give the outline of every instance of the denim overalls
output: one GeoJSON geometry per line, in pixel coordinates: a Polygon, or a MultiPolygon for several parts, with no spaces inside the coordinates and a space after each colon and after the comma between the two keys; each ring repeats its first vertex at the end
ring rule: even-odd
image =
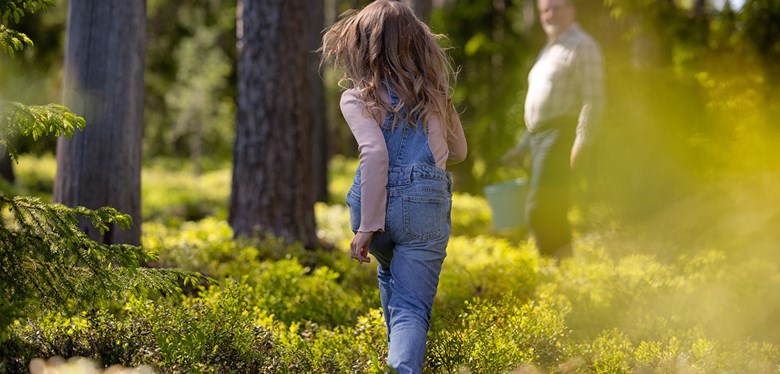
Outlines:
{"type": "MultiPolygon", "coordinates": [[[[416,127],[399,121],[393,130],[394,113],[388,113],[381,126],[387,147],[389,158],[387,193],[388,198],[385,231],[375,233],[368,249],[378,261],[378,279],[381,301],[386,323],[389,344],[388,365],[400,373],[421,373],[425,354],[426,341],[433,303],[451,229],[451,175],[436,166],[425,129],[419,119],[416,127]]],[[[360,171],[358,167],[353,184],[347,195],[347,203],[350,207],[351,229],[356,232],[360,224],[360,171]]],[[[391,105],[396,106],[399,102],[398,97],[390,92],[391,105]]]]}

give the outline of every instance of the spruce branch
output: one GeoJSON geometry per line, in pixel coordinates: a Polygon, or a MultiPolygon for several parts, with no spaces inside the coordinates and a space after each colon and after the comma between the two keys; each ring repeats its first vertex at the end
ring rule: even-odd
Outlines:
{"type": "Polygon", "coordinates": [[[47,11],[49,7],[54,7],[56,4],[55,0],[4,0],[0,2],[0,15],[2,15],[2,23],[7,24],[12,21],[16,23],[27,13],[31,14],[40,11],[47,11]]]}
{"type": "Polygon", "coordinates": [[[15,53],[23,50],[25,46],[33,46],[32,40],[25,34],[8,28],[3,25],[0,25],[0,45],[9,56],[15,56],[15,53]]]}
{"type": "Polygon", "coordinates": [[[49,135],[72,137],[76,129],[83,130],[86,125],[84,118],[76,115],[64,106],[58,104],[36,105],[26,105],[15,102],[0,102],[0,144],[5,145],[12,158],[17,159],[18,153],[10,140],[20,136],[28,136],[34,139],[49,135]]]}
{"type": "Polygon", "coordinates": [[[92,210],[82,207],[71,208],[61,204],[43,202],[35,197],[0,195],[0,264],[0,304],[22,299],[29,303],[47,302],[60,307],[70,307],[73,300],[79,305],[89,305],[100,300],[105,300],[124,290],[143,287],[171,294],[181,292],[181,284],[195,284],[202,278],[201,274],[175,269],[145,269],[140,266],[145,261],[154,258],[154,254],[146,253],[141,247],[124,244],[109,245],[91,240],[79,227],[80,223],[89,222],[99,228],[106,229],[112,224],[127,228],[133,223],[129,216],[109,207],[92,210]]]}

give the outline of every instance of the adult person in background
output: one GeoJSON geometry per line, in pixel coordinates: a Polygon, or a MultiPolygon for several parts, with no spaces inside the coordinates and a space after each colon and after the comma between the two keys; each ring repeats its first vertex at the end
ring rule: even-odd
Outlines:
{"type": "Polygon", "coordinates": [[[530,231],[541,254],[559,259],[572,255],[570,226],[568,217],[571,170],[578,168],[592,144],[604,104],[603,71],[602,55],[598,44],[591,36],[584,32],[575,20],[575,7],[571,0],[539,0],[540,21],[548,40],[538,57],[528,76],[529,85],[525,103],[525,121],[527,129],[522,138],[502,159],[507,162],[525,157],[530,150],[531,162],[531,172],[525,213],[530,231]]]}

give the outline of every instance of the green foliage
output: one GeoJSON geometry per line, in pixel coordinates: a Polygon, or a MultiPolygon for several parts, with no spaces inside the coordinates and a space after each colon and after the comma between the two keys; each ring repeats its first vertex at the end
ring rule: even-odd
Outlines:
{"type": "MultiPolygon", "coordinates": [[[[496,236],[453,236],[439,285],[429,343],[426,372],[481,372],[534,371],[600,373],[633,372],[772,372],[780,362],[777,330],[770,327],[778,309],[772,293],[779,287],[776,265],[754,261],[736,261],[720,251],[705,251],[667,263],[647,255],[620,256],[599,248],[598,242],[577,241],[576,258],[557,264],[538,258],[529,243],[518,246],[496,236]]],[[[161,265],[200,270],[221,281],[187,295],[127,290],[113,307],[85,313],[36,313],[14,324],[2,348],[10,368],[33,357],[82,355],[97,360],[104,366],[117,363],[127,366],[148,364],[161,371],[206,372],[332,373],[383,372],[386,353],[384,322],[379,306],[374,266],[358,266],[345,252],[352,232],[335,227],[348,221],[348,211],[340,205],[321,205],[318,220],[335,220],[326,230],[331,241],[337,244],[333,251],[307,251],[274,238],[252,241],[235,241],[225,220],[213,218],[171,226],[160,222],[145,222],[143,244],[147,251],[159,251],[161,265]]],[[[601,239],[611,247],[628,245],[601,239]]]]}
{"type": "Polygon", "coordinates": [[[478,299],[468,303],[466,311],[460,315],[456,323],[443,330],[435,337],[429,353],[432,368],[446,372],[456,372],[462,367],[477,373],[492,373],[507,372],[524,364],[531,363],[545,367],[553,367],[567,358],[569,349],[567,341],[569,332],[564,322],[565,311],[556,310],[552,304],[543,300],[525,303],[509,295],[497,301],[485,301],[478,299]]]}
{"type": "Polygon", "coordinates": [[[197,279],[192,273],[170,270],[156,272],[138,269],[141,263],[153,257],[134,245],[108,245],[93,241],[79,228],[88,221],[103,232],[113,225],[126,229],[131,223],[131,218],[109,207],[92,210],[81,207],[71,208],[58,204],[46,204],[37,198],[0,196],[0,211],[3,215],[0,224],[0,285],[0,303],[6,311],[0,319],[0,340],[4,337],[5,328],[21,313],[23,306],[28,314],[39,308],[71,308],[75,306],[82,308],[110,297],[120,289],[143,285],[171,292],[177,291],[179,278],[183,278],[185,282],[193,282],[197,279]]]}
{"type": "Polygon", "coordinates": [[[191,37],[182,40],[174,53],[175,61],[179,63],[175,83],[165,91],[165,102],[172,115],[173,123],[165,128],[164,139],[172,146],[182,144],[198,168],[203,157],[216,158],[215,151],[220,151],[222,158],[227,159],[232,148],[233,134],[233,125],[235,118],[235,110],[232,98],[223,95],[229,84],[232,65],[223,51],[213,47],[222,30],[215,27],[201,27],[196,29],[191,37]]]}
{"type": "Polygon", "coordinates": [[[254,273],[247,277],[248,284],[252,285],[256,291],[255,298],[255,304],[267,313],[274,316],[276,320],[289,324],[295,321],[310,321],[315,323],[333,326],[346,324],[354,319],[359,311],[364,308],[358,295],[338,282],[339,274],[326,267],[320,267],[312,269],[301,265],[294,259],[262,263],[253,269],[254,273]]]}
{"type": "Polygon", "coordinates": [[[732,257],[718,251],[705,251],[694,256],[681,256],[676,262],[666,263],[646,255],[631,255],[618,260],[609,256],[603,251],[582,246],[579,260],[564,262],[557,272],[547,274],[541,281],[543,294],[558,295],[560,304],[572,308],[566,320],[578,339],[592,339],[606,330],[617,329],[632,341],[655,341],[667,339],[671,335],[685,338],[684,330],[706,331],[709,337],[727,341],[742,341],[748,339],[776,341],[780,338],[780,330],[763,322],[777,318],[778,304],[769,295],[778,284],[775,265],[759,261],[743,259],[741,255],[732,257]]]}
{"type": "Polygon", "coordinates": [[[148,1],[148,20],[147,67],[145,76],[146,94],[144,157],[178,157],[193,160],[196,175],[200,164],[212,160],[229,161],[232,153],[235,113],[235,48],[236,2],[220,3],[203,0],[175,1],[148,1]]]}
{"type": "Polygon", "coordinates": [[[232,240],[233,236],[232,230],[226,221],[210,218],[199,221],[182,223],[178,228],[172,228],[158,222],[150,222],[143,225],[142,245],[145,249],[159,254],[158,261],[163,266],[174,266],[209,274],[222,273],[219,269],[221,265],[229,262],[239,256],[242,248],[239,244],[232,240]]]}
{"type": "MultiPolygon", "coordinates": [[[[252,303],[279,321],[289,324],[298,321],[306,321],[328,326],[344,325],[352,321],[366,308],[361,304],[359,295],[365,287],[342,283],[341,278],[353,276],[348,274],[343,276],[323,264],[329,262],[341,265],[339,261],[325,258],[329,254],[322,254],[320,259],[306,261],[320,265],[316,267],[305,266],[295,256],[307,259],[306,254],[302,247],[285,245],[283,241],[270,237],[259,241],[233,242],[233,233],[225,221],[207,219],[202,221],[183,224],[180,229],[170,229],[158,224],[144,224],[144,248],[161,252],[160,261],[167,266],[171,264],[204,273],[218,280],[229,279],[242,282],[252,291],[248,296],[252,303]]],[[[337,256],[347,258],[341,252],[337,256]]]]}
{"type": "Polygon", "coordinates": [[[591,346],[591,362],[589,366],[589,372],[598,373],[621,373],[630,372],[634,364],[632,354],[633,349],[632,344],[623,334],[616,330],[606,331],[601,335],[595,339],[591,346]]]}
{"type": "Polygon", "coordinates": [[[51,135],[71,137],[76,129],[82,130],[86,124],[84,119],[74,114],[63,106],[56,104],[51,104],[40,106],[30,106],[12,102],[0,102],[0,144],[6,146],[12,157],[16,158],[18,154],[10,140],[20,136],[27,136],[37,139],[46,135],[51,135]]]}
{"type": "Polygon", "coordinates": [[[31,39],[24,34],[8,28],[4,25],[0,25],[0,45],[9,56],[14,56],[16,52],[21,51],[26,45],[32,47],[33,43],[31,39]]]}
{"type": "Polygon", "coordinates": [[[48,7],[52,7],[55,6],[55,0],[4,0],[0,5],[0,15],[2,15],[2,22],[6,24],[12,20],[17,23],[27,13],[34,13],[38,11],[46,11],[48,7]]]}
{"type": "Polygon", "coordinates": [[[18,323],[13,327],[20,339],[6,344],[6,349],[14,345],[16,349],[15,356],[25,360],[37,357],[50,357],[56,355],[67,357],[78,356],[91,357],[106,366],[117,363],[127,366],[137,366],[148,362],[162,372],[207,372],[211,373],[238,372],[275,372],[268,368],[275,360],[273,336],[269,332],[254,326],[247,313],[247,306],[240,287],[230,287],[223,290],[215,289],[194,300],[186,300],[183,304],[174,298],[162,300],[158,303],[131,296],[125,302],[123,315],[114,315],[103,310],[71,316],[60,313],[44,313],[24,324],[18,323]]]}
{"type": "Polygon", "coordinates": [[[539,281],[538,258],[527,248],[517,248],[505,240],[486,236],[471,238],[459,236],[451,238],[447,249],[448,255],[443,267],[437,295],[438,307],[443,307],[442,313],[451,313],[456,315],[460,312],[464,302],[477,297],[491,301],[500,300],[505,294],[513,293],[517,300],[524,301],[530,299],[534,294],[539,281]]]}
{"type": "Polygon", "coordinates": [[[464,193],[456,193],[453,194],[451,218],[452,222],[452,231],[453,235],[471,236],[478,236],[492,231],[491,212],[485,198],[464,193]]]}
{"type": "Polygon", "coordinates": [[[27,13],[33,13],[40,10],[46,11],[48,7],[55,6],[55,0],[7,0],[0,3],[0,14],[3,24],[0,24],[0,46],[9,56],[14,56],[16,52],[23,50],[25,46],[33,46],[32,40],[25,34],[12,29],[6,26],[9,22],[19,23],[22,17],[27,13]]]}
{"type": "Polygon", "coordinates": [[[138,320],[146,323],[160,355],[157,365],[164,369],[182,368],[186,371],[209,372],[260,372],[274,360],[273,343],[272,337],[268,332],[254,326],[250,317],[246,286],[229,285],[223,289],[213,287],[203,293],[201,297],[193,299],[185,299],[181,305],[174,299],[163,300],[159,303],[139,299],[131,300],[128,312],[133,320],[138,320]]]}
{"type": "Polygon", "coordinates": [[[281,373],[381,373],[385,371],[387,350],[384,319],[379,309],[372,309],[357,319],[357,323],[353,326],[341,326],[331,330],[322,329],[315,325],[307,325],[303,327],[296,323],[287,328],[277,326],[275,330],[282,349],[282,364],[278,369],[281,373]]]}
{"type": "Polygon", "coordinates": [[[224,288],[213,287],[202,292],[200,297],[182,300],[171,298],[156,302],[129,296],[120,315],[100,311],[70,316],[56,312],[43,313],[25,323],[17,323],[14,327],[15,339],[6,341],[1,347],[4,353],[13,358],[7,367],[11,370],[21,370],[26,362],[35,357],[49,357],[57,355],[65,357],[79,356],[90,357],[105,366],[116,364],[127,366],[150,365],[160,372],[251,373],[349,373],[380,372],[384,364],[382,357],[386,355],[384,323],[380,312],[375,309],[358,318],[355,324],[330,330],[311,324],[294,323],[289,326],[274,320],[248,302],[251,291],[247,286],[228,282],[224,288]]]}
{"type": "MultiPolygon", "coordinates": [[[[453,232],[439,285],[430,335],[427,372],[491,372],[547,370],[554,372],[773,372],[780,363],[780,330],[773,328],[780,306],[774,294],[780,283],[776,263],[748,257],[736,236],[718,237],[718,244],[707,248],[692,248],[682,255],[665,240],[642,237],[630,230],[616,236],[579,237],[575,244],[576,258],[556,264],[537,256],[531,242],[498,237],[489,233],[490,212],[483,198],[457,193],[453,202],[453,232]]],[[[157,265],[200,271],[220,281],[184,296],[176,292],[151,292],[143,285],[116,297],[116,304],[99,303],[97,312],[63,311],[53,318],[45,312],[33,312],[12,326],[2,348],[7,365],[55,355],[83,355],[107,364],[119,363],[129,367],[147,363],[162,371],[212,372],[229,371],[226,356],[239,367],[260,372],[383,372],[386,345],[373,264],[359,266],[345,253],[352,234],[347,226],[348,210],[341,204],[318,204],[316,211],[322,237],[335,246],[332,251],[307,251],[272,237],[251,241],[235,240],[225,218],[211,217],[196,221],[156,220],[143,223],[143,249],[158,254],[157,265]]],[[[172,205],[178,202],[177,192],[197,201],[204,195],[220,195],[220,184],[189,190],[186,182],[169,189],[162,184],[189,178],[189,169],[154,166],[149,191],[165,191],[172,205]]],[[[759,206],[749,205],[752,214],[733,216],[734,222],[755,220],[759,206]]],[[[33,173],[24,169],[41,167],[23,158],[20,162],[20,176],[33,173]]],[[[354,170],[348,166],[335,179],[349,180],[354,170]]],[[[154,204],[159,212],[167,210],[163,198],[154,204]]],[[[771,186],[765,186],[762,195],[771,200],[771,186]]],[[[763,244],[754,240],[752,250],[763,244]]]]}
{"type": "Polygon", "coordinates": [[[184,221],[196,221],[208,217],[226,217],[231,175],[230,170],[224,163],[219,163],[215,166],[205,168],[205,163],[201,163],[201,170],[196,174],[192,163],[185,163],[180,160],[163,160],[159,159],[143,168],[141,192],[143,197],[142,204],[142,216],[144,221],[157,221],[172,225],[176,225],[184,221]]]}

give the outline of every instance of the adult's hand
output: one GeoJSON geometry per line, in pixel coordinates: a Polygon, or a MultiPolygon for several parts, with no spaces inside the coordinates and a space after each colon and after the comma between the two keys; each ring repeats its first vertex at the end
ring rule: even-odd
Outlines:
{"type": "Polygon", "coordinates": [[[357,232],[350,245],[350,256],[361,264],[365,262],[366,263],[370,263],[370,259],[368,256],[368,247],[373,237],[374,233],[372,232],[357,232]]]}
{"type": "Polygon", "coordinates": [[[516,147],[511,149],[500,158],[501,163],[512,166],[516,166],[522,164],[527,154],[527,150],[520,148],[516,147]]]}
{"type": "Polygon", "coordinates": [[[518,144],[503,155],[500,160],[503,163],[512,166],[523,165],[525,160],[528,156],[530,152],[530,138],[529,133],[525,132],[522,137],[518,144]]]}

